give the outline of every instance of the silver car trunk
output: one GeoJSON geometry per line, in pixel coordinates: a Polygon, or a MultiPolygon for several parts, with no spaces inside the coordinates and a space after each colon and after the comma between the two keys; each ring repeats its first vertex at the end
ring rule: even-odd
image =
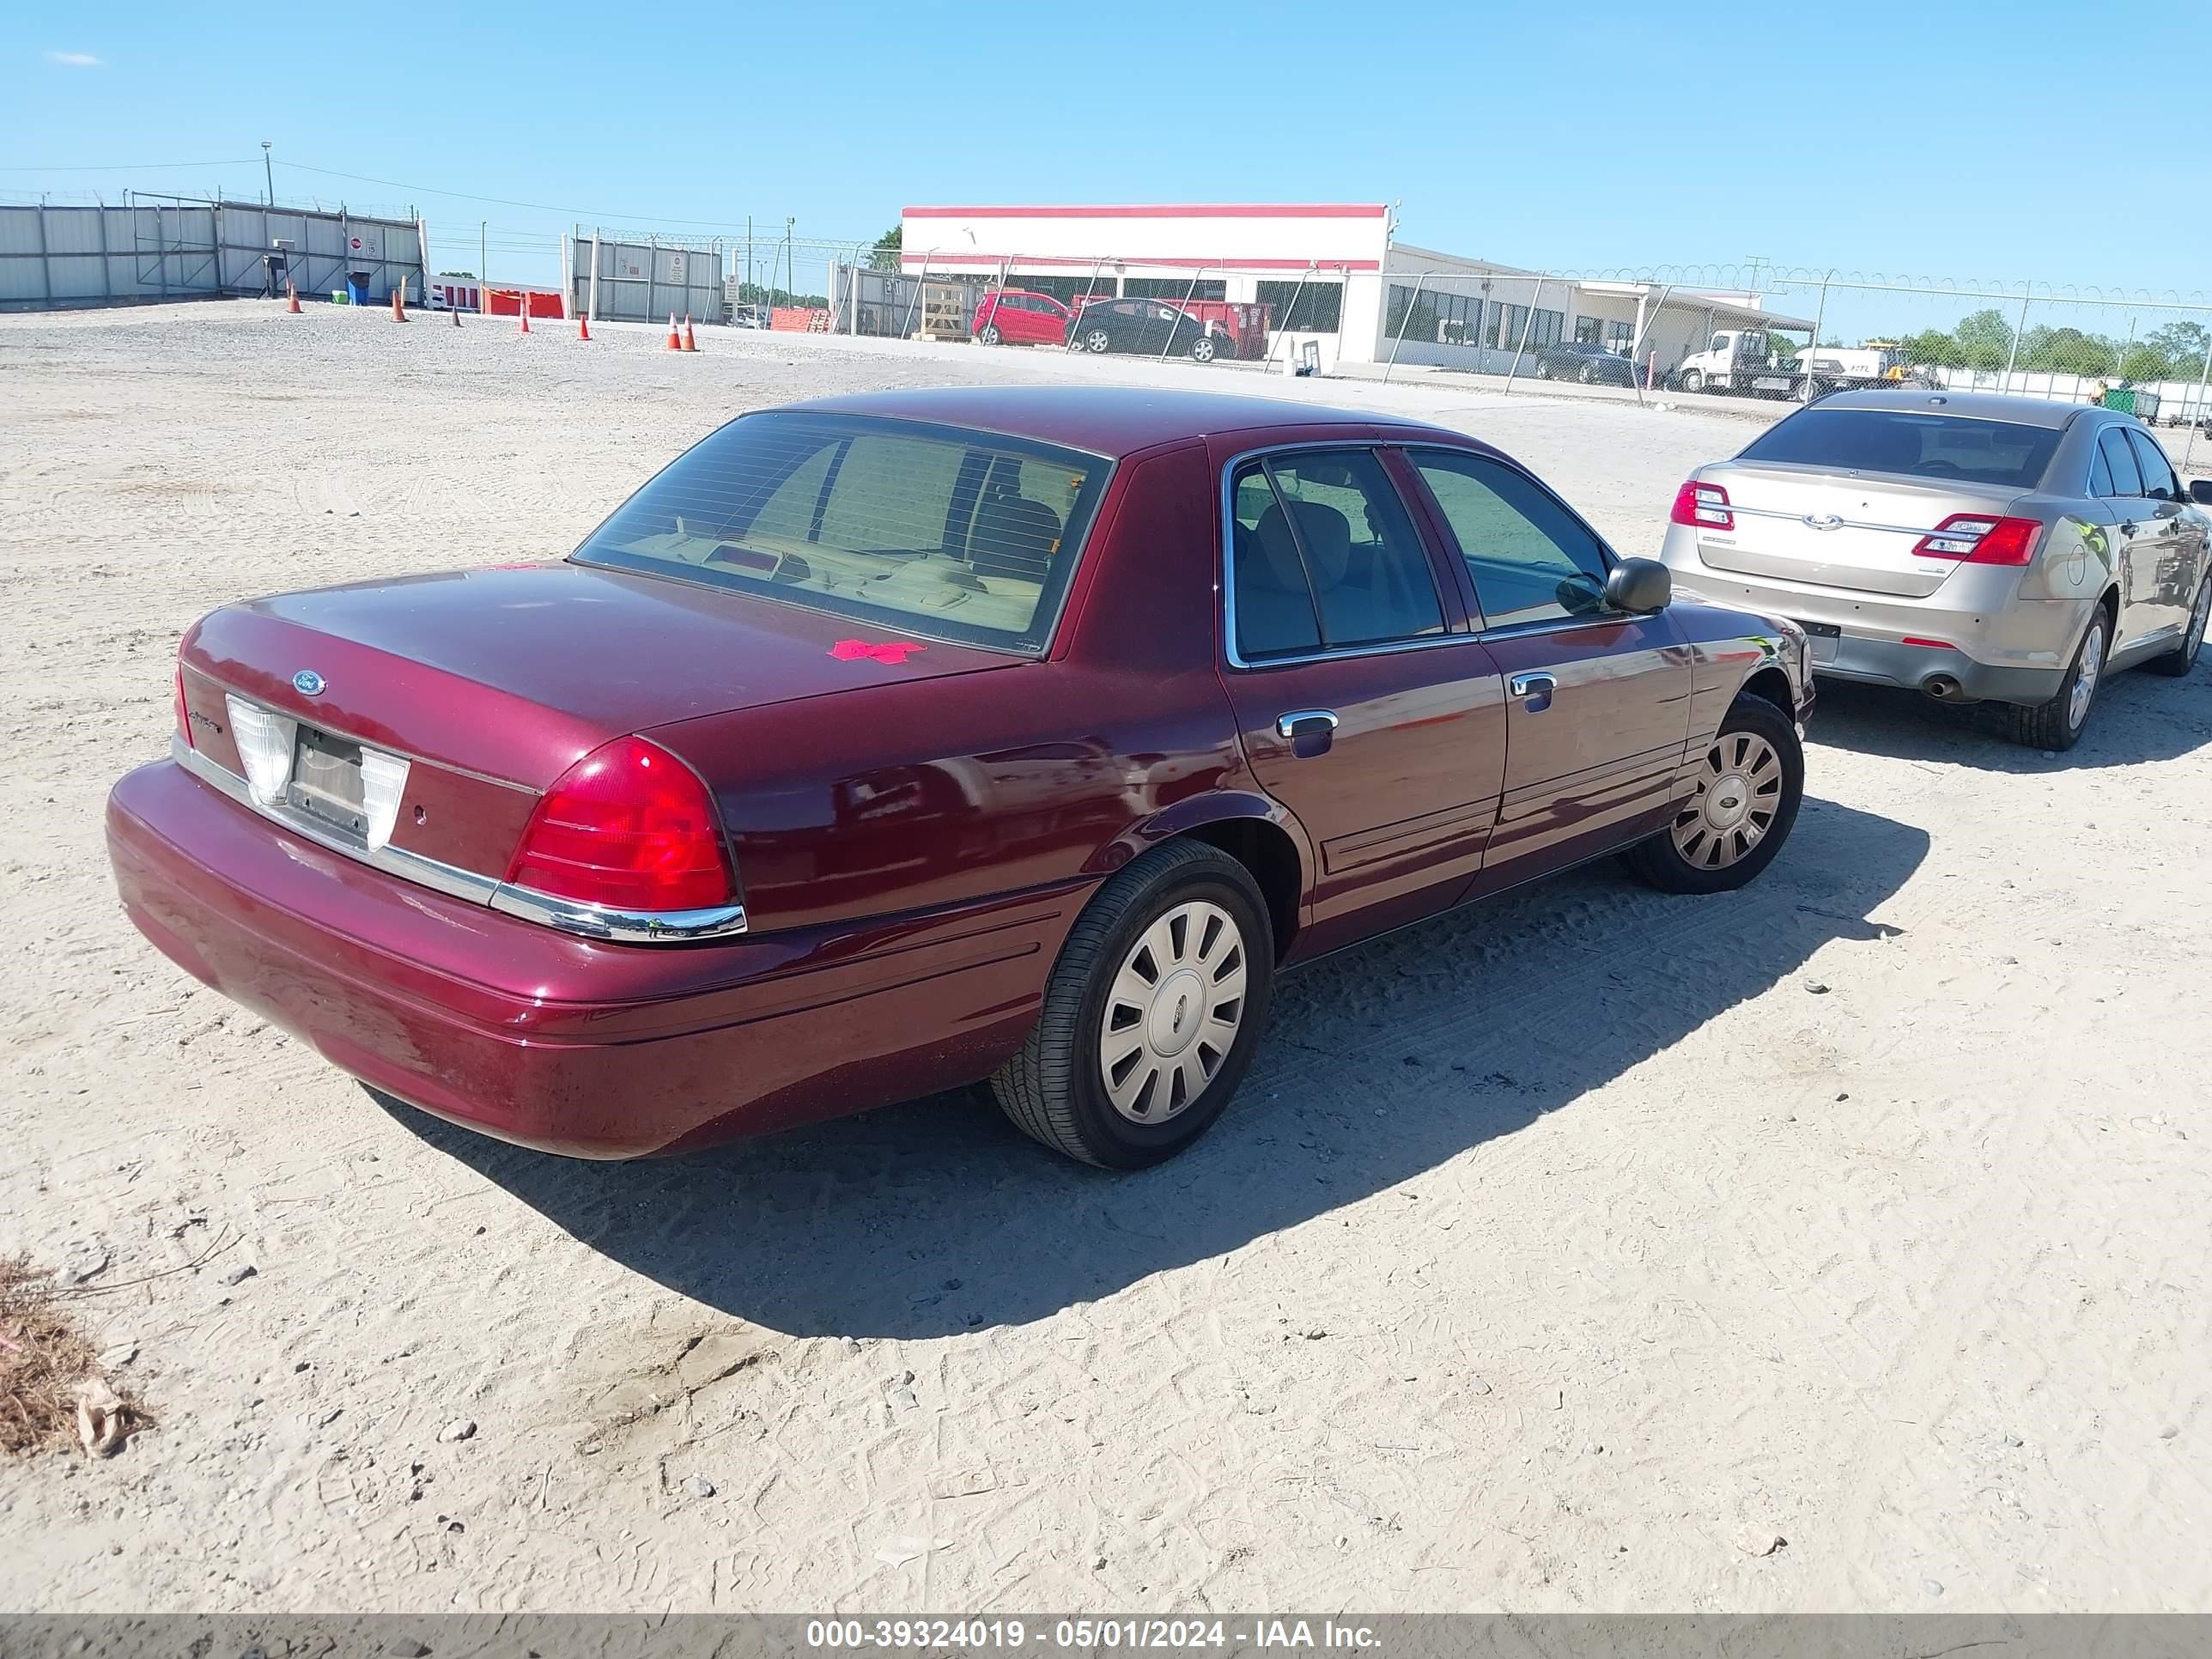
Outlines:
{"type": "Polygon", "coordinates": [[[1867,471],[1845,471],[1789,464],[1759,464],[1735,461],[1704,467],[1698,479],[1725,489],[1735,523],[1731,530],[1699,526],[1697,548],[1704,564],[1717,570],[1884,594],[1920,597],[1934,592],[1957,566],[1958,561],[1913,554],[1914,545],[1949,516],[1963,513],[1999,517],[2022,493],[2014,486],[1984,485],[1957,478],[1930,480],[1867,471]]]}

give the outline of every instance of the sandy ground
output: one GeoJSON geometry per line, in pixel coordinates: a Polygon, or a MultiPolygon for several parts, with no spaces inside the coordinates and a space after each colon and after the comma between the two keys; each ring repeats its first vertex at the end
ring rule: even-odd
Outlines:
{"type": "MultiPolygon", "coordinates": [[[[1808,809],[1785,854],[1754,889],[1724,900],[1666,900],[1596,868],[1342,957],[1285,985],[1262,1058],[1237,1107],[1193,1155],[1133,1178],[1078,1170],[1019,1139],[980,1101],[943,1097],[686,1160],[610,1168],[545,1159],[380,1105],[301,1047],[195,985],[137,938],[112,902],[98,823],[109,781],[165,747],[174,639],[204,609],[262,591],[562,550],[666,457],[736,410],[826,390],[1048,374],[1216,385],[1225,371],[712,332],[696,359],[612,327],[600,339],[245,304],[0,321],[0,570],[8,599],[0,857],[0,1249],[26,1249],[100,1291],[78,1304],[161,1423],[109,1464],[54,1455],[0,1468],[0,1606],[19,1609],[2212,1609],[2212,1120],[2204,1002],[2212,678],[2118,678],[2076,753],[2047,759],[1902,697],[1831,691],[1814,726],[1808,809]]],[[[1246,388],[1422,411],[1498,441],[1547,473],[1626,549],[1649,549],[1686,470],[1743,441],[1741,417],[1413,386],[1257,380],[1246,388]]]]}

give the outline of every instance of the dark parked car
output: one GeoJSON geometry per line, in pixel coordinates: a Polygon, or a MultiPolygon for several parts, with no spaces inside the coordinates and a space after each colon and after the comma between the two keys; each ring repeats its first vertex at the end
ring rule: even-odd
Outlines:
{"type": "Polygon", "coordinates": [[[1546,347],[1535,355],[1533,373],[1538,379],[1573,380],[1581,383],[1633,386],[1636,379],[1633,366],[1626,357],[1593,342],[1562,341],[1546,347]]]}
{"type": "Polygon", "coordinates": [[[1455,433],[1385,417],[1236,398],[1068,387],[945,390],[846,398],[741,416],[668,465],[561,563],[380,580],[221,607],[182,642],[171,755],[120,780],[106,812],[112,868],[131,919],[172,959],[370,1085],[458,1122],[536,1148],[600,1158],[671,1152],[987,1079],[1022,1129],[1079,1159],[1133,1168],[1176,1152],[1221,1113],[1260,1041],[1277,971],[1604,853],[1670,891],[1735,889],[1776,856],[1798,811],[1810,682],[1792,625],[1671,595],[1664,566],[1616,555],[1581,518],[1510,458],[1455,433]]]}
{"type": "Polygon", "coordinates": [[[1082,310],[1076,319],[1071,337],[1077,346],[1094,353],[1126,352],[1187,356],[1202,362],[1236,355],[1231,343],[1178,307],[1158,301],[1125,299],[1096,302],[1082,310]]]}

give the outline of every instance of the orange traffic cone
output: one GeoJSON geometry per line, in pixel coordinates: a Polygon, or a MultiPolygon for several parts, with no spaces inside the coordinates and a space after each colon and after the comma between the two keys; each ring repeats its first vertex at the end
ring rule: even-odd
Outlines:
{"type": "Polygon", "coordinates": [[[669,318],[669,324],[665,346],[666,350],[678,351],[682,349],[682,343],[678,327],[675,313],[672,313],[669,318]]]}
{"type": "Polygon", "coordinates": [[[392,316],[393,320],[404,323],[409,320],[404,310],[404,287],[395,286],[392,291],[392,316]]]}
{"type": "Polygon", "coordinates": [[[583,313],[579,315],[579,340],[588,343],[591,339],[588,325],[588,313],[583,313]]]}
{"type": "Polygon", "coordinates": [[[529,310],[529,293],[526,290],[518,290],[518,297],[520,321],[518,332],[526,335],[531,332],[529,310]]]}
{"type": "Polygon", "coordinates": [[[696,353],[699,349],[696,341],[691,318],[687,314],[684,319],[683,349],[688,352],[696,353]]]}
{"type": "Polygon", "coordinates": [[[295,283],[287,282],[288,314],[301,314],[301,308],[299,301],[295,283]]]}

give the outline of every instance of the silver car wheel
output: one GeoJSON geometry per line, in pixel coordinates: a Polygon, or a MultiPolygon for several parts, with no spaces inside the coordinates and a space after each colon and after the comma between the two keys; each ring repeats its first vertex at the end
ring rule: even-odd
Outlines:
{"type": "Polygon", "coordinates": [[[1103,354],[1109,349],[1111,342],[1109,334],[1104,329],[1093,329],[1085,336],[1084,343],[1088,350],[1096,354],[1103,354]]]}
{"type": "Polygon", "coordinates": [[[1670,831],[1674,846],[1685,862],[1704,870],[1724,869],[1747,858],[1765,836],[1783,802],[1784,774],[1779,754],[1765,738],[1749,732],[1724,732],[1706,753],[1695,794],[1677,816],[1670,831]]]}
{"type": "Polygon", "coordinates": [[[2208,617],[2212,617],[2212,578],[2201,583],[2184,646],[2185,657],[2192,661],[2201,648],[2207,629],[2208,617]]]}
{"type": "Polygon", "coordinates": [[[2067,717],[2069,730],[2079,730],[2087,718],[2101,672],[2105,652],[2105,626],[2101,612],[2093,621],[2082,644],[2079,664],[2068,701],[2067,717]]]}
{"type": "Polygon", "coordinates": [[[1245,1009],[1246,951],[1239,927],[1226,908],[1199,899],[1169,908],[1139,937],[1113,980],[1102,1015],[1098,1053],[1103,1086],[1115,1111],[1131,1121],[1152,1126],[1173,1118],[1195,1101],[1228,1060],[1245,1009]]]}

